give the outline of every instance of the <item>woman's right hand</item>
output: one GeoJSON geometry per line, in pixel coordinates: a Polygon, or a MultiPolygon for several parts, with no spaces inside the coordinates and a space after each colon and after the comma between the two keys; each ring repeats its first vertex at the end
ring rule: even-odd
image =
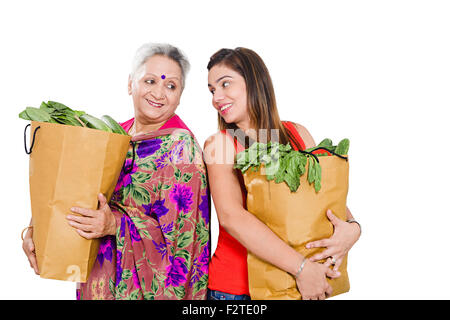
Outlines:
{"type": "Polygon", "coordinates": [[[37,262],[34,243],[32,237],[32,228],[29,228],[24,238],[23,242],[22,247],[29,261],[30,265],[34,270],[34,271],[38,276],[39,274],[38,266],[37,262]]]}
{"type": "Polygon", "coordinates": [[[334,271],[330,268],[331,264],[330,258],[324,263],[313,262],[307,259],[303,269],[299,275],[296,280],[298,289],[301,295],[303,300],[323,300],[328,297],[332,295],[332,288],[327,281],[326,277],[332,278],[336,278],[340,276],[340,273],[334,271]]]}

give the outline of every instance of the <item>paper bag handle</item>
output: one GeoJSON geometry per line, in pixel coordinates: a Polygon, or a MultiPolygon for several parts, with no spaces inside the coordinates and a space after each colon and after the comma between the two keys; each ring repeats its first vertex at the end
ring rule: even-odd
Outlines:
{"type": "MultiPolygon", "coordinates": [[[[318,147],[316,148],[315,148],[309,152],[312,156],[312,152],[316,151],[317,150],[324,150],[338,157],[347,161],[348,161],[348,157],[343,156],[332,151],[324,147],[318,147]]],[[[318,160],[317,157],[316,160],[318,160]]]]}
{"type": "Polygon", "coordinates": [[[26,154],[30,155],[34,146],[36,133],[39,128],[40,130],[40,126],[36,127],[33,134],[33,137],[30,149],[28,151],[27,146],[26,132],[28,128],[31,124],[29,124],[25,127],[24,134],[24,145],[26,154]]]}
{"type": "Polygon", "coordinates": [[[129,142],[132,144],[133,150],[132,156],[132,160],[131,164],[127,167],[125,164],[126,163],[125,161],[124,166],[123,170],[125,174],[127,174],[131,173],[132,170],[134,165],[135,159],[135,151],[136,143],[132,141],[129,142]]]}

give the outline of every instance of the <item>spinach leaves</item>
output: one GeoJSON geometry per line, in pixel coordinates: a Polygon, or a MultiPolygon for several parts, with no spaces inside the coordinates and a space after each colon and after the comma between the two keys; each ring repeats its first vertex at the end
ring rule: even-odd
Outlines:
{"type": "Polygon", "coordinates": [[[317,147],[307,149],[303,152],[293,150],[290,145],[285,145],[274,142],[270,142],[266,144],[256,142],[249,148],[237,154],[234,168],[239,169],[244,174],[249,168],[256,172],[263,163],[265,167],[266,180],[270,181],[275,180],[275,183],[285,182],[288,186],[292,193],[297,191],[300,185],[300,176],[306,173],[306,167],[308,163],[307,178],[309,184],[314,184],[315,191],[318,192],[321,188],[322,169],[317,157],[326,156],[331,155],[327,150],[339,155],[347,155],[349,148],[349,139],[342,139],[336,146],[333,145],[332,140],[327,138],[321,141],[317,147]]]}
{"type": "Polygon", "coordinates": [[[61,103],[53,101],[49,101],[47,102],[42,102],[39,108],[28,107],[19,114],[19,117],[26,120],[54,123],[76,126],[87,127],[100,130],[127,135],[127,132],[113,119],[109,116],[105,115],[100,119],[92,116],[83,111],[77,111],[72,109],[61,103]]]}

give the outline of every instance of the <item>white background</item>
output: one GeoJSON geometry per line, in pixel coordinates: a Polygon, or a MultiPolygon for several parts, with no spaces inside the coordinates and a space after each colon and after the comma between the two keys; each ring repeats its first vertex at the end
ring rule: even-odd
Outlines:
{"type": "MultiPolygon", "coordinates": [[[[210,56],[220,48],[248,47],[259,53],[270,70],[282,119],[295,121],[307,127],[317,142],[328,136],[336,142],[345,137],[350,139],[351,166],[348,205],[363,228],[363,236],[349,254],[350,292],[334,299],[450,299],[448,269],[450,261],[448,233],[450,219],[448,183],[450,179],[448,164],[450,154],[447,110],[450,106],[450,4],[445,1],[174,1],[2,1],[0,5],[0,94],[3,113],[1,131],[1,184],[2,213],[0,237],[0,299],[74,299],[74,283],[41,279],[34,275],[21,248],[20,232],[30,221],[28,174],[28,158],[23,149],[23,130],[27,122],[17,117],[26,106],[38,106],[42,100],[55,100],[98,116],[108,114],[121,122],[133,116],[132,102],[127,93],[127,79],[133,53],[144,42],[168,42],[181,48],[189,57],[192,68],[177,112],[193,131],[202,147],[206,138],[217,130],[217,116],[211,105],[211,96],[207,88],[207,64],[210,56]]],[[[213,210],[213,247],[217,240],[217,221],[213,210]]]]}

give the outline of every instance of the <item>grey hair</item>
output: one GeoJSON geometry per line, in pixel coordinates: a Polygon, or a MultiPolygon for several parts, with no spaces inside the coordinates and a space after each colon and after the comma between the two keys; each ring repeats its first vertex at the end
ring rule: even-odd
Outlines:
{"type": "Polygon", "coordinates": [[[136,79],[137,74],[140,69],[146,62],[150,58],[155,55],[160,55],[165,56],[169,58],[178,63],[181,69],[182,75],[181,83],[182,89],[184,89],[186,76],[190,68],[190,64],[185,54],[179,49],[169,44],[159,43],[146,43],[139,48],[136,52],[134,58],[132,62],[131,72],[130,76],[134,79],[136,79]]]}

